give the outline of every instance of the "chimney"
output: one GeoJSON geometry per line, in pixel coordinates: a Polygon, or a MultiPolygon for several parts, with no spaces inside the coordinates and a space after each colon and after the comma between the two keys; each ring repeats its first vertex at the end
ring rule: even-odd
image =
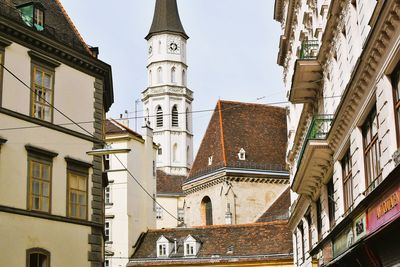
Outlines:
{"type": "Polygon", "coordinates": [[[124,114],[120,114],[120,120],[119,120],[121,124],[126,125],[124,126],[129,127],[128,111],[126,109],[125,112],[125,116],[124,118],[124,114]]]}

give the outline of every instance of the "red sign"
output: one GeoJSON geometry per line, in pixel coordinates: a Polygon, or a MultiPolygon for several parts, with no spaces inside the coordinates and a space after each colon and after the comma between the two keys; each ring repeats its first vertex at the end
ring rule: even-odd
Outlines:
{"type": "Polygon", "coordinates": [[[388,192],[384,194],[382,198],[370,208],[368,210],[367,216],[368,220],[367,225],[367,230],[369,234],[375,231],[385,224],[395,219],[396,218],[400,217],[400,187],[397,188],[394,188],[388,192]]]}

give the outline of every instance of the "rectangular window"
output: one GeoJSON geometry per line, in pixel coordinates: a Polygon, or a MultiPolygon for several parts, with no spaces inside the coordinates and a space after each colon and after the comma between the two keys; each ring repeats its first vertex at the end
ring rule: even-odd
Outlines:
{"type": "Polygon", "coordinates": [[[88,209],[87,205],[88,201],[87,186],[88,179],[87,175],[83,175],[70,171],[68,173],[68,191],[69,203],[68,207],[69,207],[68,211],[69,216],[74,218],[87,220],[88,214],[88,209]]]}
{"type": "Polygon", "coordinates": [[[316,203],[317,222],[317,228],[318,240],[320,240],[322,235],[322,206],[320,198],[319,198],[316,203]]]}
{"type": "Polygon", "coordinates": [[[304,235],[304,230],[303,223],[300,223],[300,225],[298,227],[300,234],[300,242],[301,242],[300,246],[301,250],[301,254],[300,263],[303,263],[305,259],[305,253],[304,238],[305,240],[304,235]]]}
{"type": "Polygon", "coordinates": [[[156,219],[162,219],[163,217],[163,212],[162,208],[158,205],[156,207],[156,219]]]}
{"type": "Polygon", "coordinates": [[[333,178],[331,178],[327,185],[328,201],[328,209],[330,225],[331,229],[335,224],[335,204],[334,193],[334,189],[333,178]]]}
{"type": "Polygon", "coordinates": [[[31,116],[45,121],[52,122],[53,116],[53,108],[54,76],[54,71],[51,71],[38,65],[34,64],[32,69],[32,88],[33,92],[31,94],[31,116]]]}
{"type": "Polygon", "coordinates": [[[105,223],[105,241],[107,242],[111,241],[111,222],[106,220],[105,223]]]}
{"type": "Polygon", "coordinates": [[[37,211],[45,212],[50,213],[51,191],[51,173],[52,163],[43,159],[36,158],[29,158],[28,162],[29,166],[29,209],[37,211]]]}
{"type": "Polygon", "coordinates": [[[164,256],[168,255],[166,253],[166,244],[160,244],[159,247],[159,256],[164,256]]]}
{"type": "Polygon", "coordinates": [[[375,106],[366,119],[363,126],[363,133],[364,155],[365,162],[366,180],[366,192],[367,194],[373,190],[381,181],[381,175],[380,158],[381,154],[380,147],[378,140],[378,120],[375,106]]]}
{"type": "Polygon", "coordinates": [[[353,191],[352,170],[352,160],[350,152],[350,148],[348,150],[344,156],[341,161],[342,171],[343,184],[344,198],[344,207],[346,213],[352,206],[353,202],[353,191]]]}
{"type": "Polygon", "coordinates": [[[178,208],[177,217],[178,217],[178,221],[181,223],[185,222],[184,221],[184,209],[182,208],[178,208]]]}
{"type": "Polygon", "coordinates": [[[105,203],[106,205],[110,205],[111,203],[111,191],[110,186],[107,186],[105,189],[105,203]]]}
{"type": "Polygon", "coordinates": [[[393,72],[391,76],[391,80],[393,89],[394,100],[395,110],[396,123],[397,129],[397,147],[400,147],[400,65],[398,62],[398,64],[393,72]]]}
{"type": "Polygon", "coordinates": [[[312,222],[310,209],[305,216],[307,222],[308,228],[308,239],[309,247],[309,251],[311,251],[312,247],[312,222]]]}

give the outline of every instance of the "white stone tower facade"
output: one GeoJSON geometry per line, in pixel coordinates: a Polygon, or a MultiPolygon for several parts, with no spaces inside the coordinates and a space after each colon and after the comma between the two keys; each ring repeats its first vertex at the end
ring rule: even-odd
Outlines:
{"type": "Polygon", "coordinates": [[[181,23],[178,11],[176,0],[156,0],[155,12],[152,25],[149,33],[145,38],[148,43],[148,87],[142,94],[142,98],[146,123],[150,123],[150,127],[154,129],[154,142],[160,146],[157,158],[157,167],[168,174],[177,175],[187,175],[190,169],[193,159],[192,109],[193,93],[187,86],[187,81],[186,46],[188,37],[185,32],[181,23]]]}

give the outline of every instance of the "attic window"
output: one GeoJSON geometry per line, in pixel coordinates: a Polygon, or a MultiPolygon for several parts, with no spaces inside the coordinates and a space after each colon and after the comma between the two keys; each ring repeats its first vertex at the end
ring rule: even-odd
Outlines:
{"type": "Polygon", "coordinates": [[[30,2],[25,4],[24,4],[17,7],[19,9],[21,16],[22,19],[28,26],[33,27],[38,31],[42,31],[44,30],[45,22],[44,10],[45,10],[44,6],[41,3],[37,2],[30,2]]]}
{"type": "Polygon", "coordinates": [[[238,154],[239,161],[240,160],[245,160],[246,158],[246,151],[242,148],[241,148],[238,154]]]}
{"type": "Polygon", "coordinates": [[[208,160],[208,164],[209,166],[212,165],[213,157],[214,156],[209,156],[208,160]]]}
{"type": "Polygon", "coordinates": [[[159,244],[158,248],[159,252],[159,256],[164,256],[168,255],[166,253],[166,244],[159,244]]]}
{"type": "Polygon", "coordinates": [[[184,256],[196,256],[200,247],[200,241],[190,235],[189,235],[185,238],[184,243],[184,256]]]}

